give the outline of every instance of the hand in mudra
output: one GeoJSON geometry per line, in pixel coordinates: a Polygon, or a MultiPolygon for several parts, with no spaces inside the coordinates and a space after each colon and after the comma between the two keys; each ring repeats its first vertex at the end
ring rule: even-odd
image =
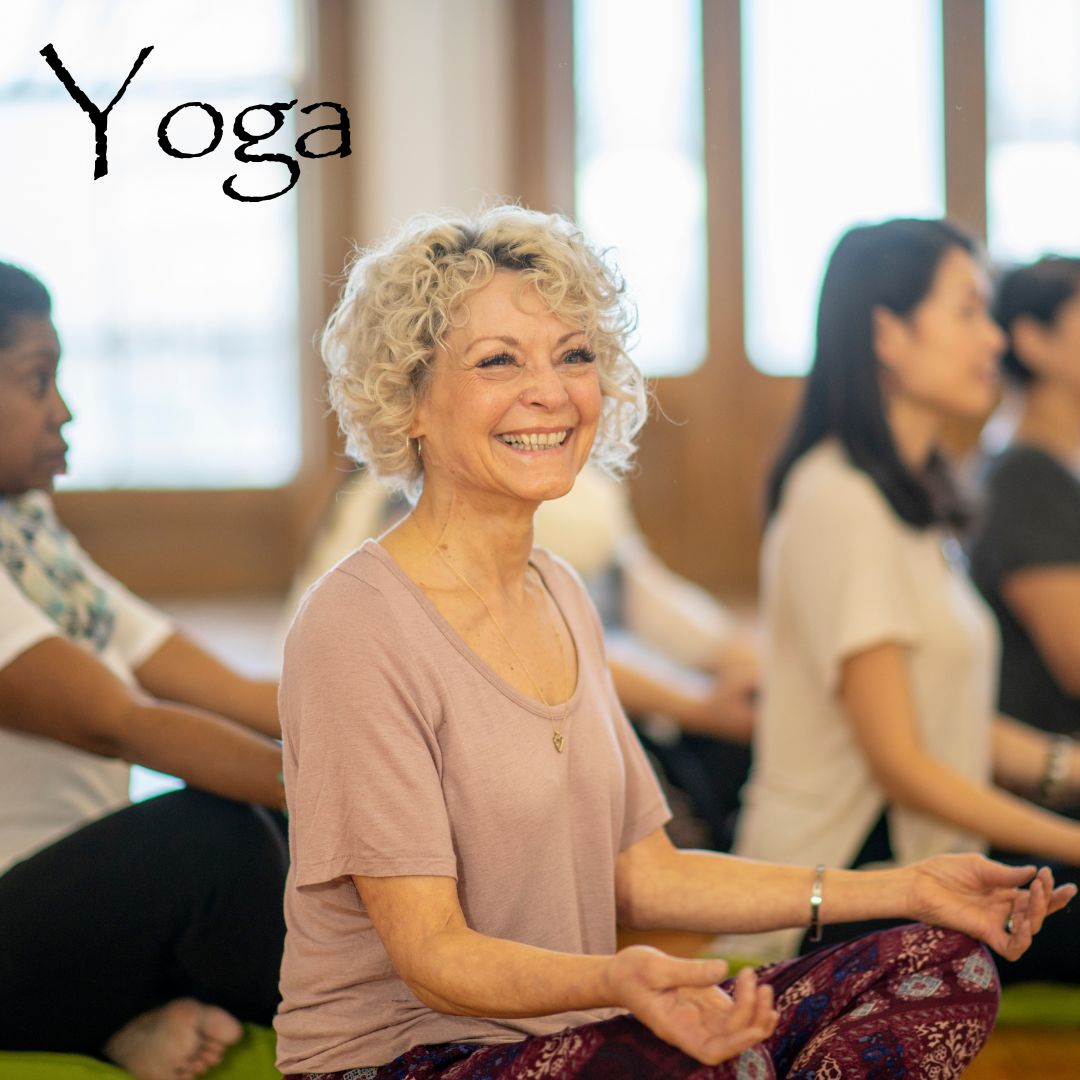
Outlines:
{"type": "Polygon", "coordinates": [[[1005,958],[1015,960],[1027,950],[1046,917],[1064,908],[1077,893],[1074,883],[1055,886],[1051,871],[1046,867],[1036,870],[1035,866],[1011,867],[976,854],[938,856],[912,865],[912,904],[917,917],[926,922],[960,930],[984,942],[1005,958]]]}
{"type": "Polygon", "coordinates": [[[656,1035],[704,1064],[714,1065],[734,1057],[770,1036],[778,1023],[771,987],[758,985],[755,972],[747,968],[738,974],[732,996],[715,985],[727,975],[728,965],[722,960],[679,960],[647,946],[632,946],[613,956],[607,976],[616,999],[656,1035]]]}

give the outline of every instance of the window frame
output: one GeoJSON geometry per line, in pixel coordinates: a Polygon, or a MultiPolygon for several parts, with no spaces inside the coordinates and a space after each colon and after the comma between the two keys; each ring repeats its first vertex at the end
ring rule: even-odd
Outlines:
{"type": "MultiPolygon", "coordinates": [[[[99,565],[137,592],[156,596],[233,595],[284,591],[346,469],[334,420],[325,413],[322,364],[312,342],[336,300],[339,276],[348,251],[345,223],[349,220],[350,194],[355,183],[355,156],[306,170],[297,186],[298,330],[295,344],[300,405],[301,456],[297,473],[287,484],[272,488],[67,490],[55,493],[57,512],[99,565]]],[[[351,12],[348,0],[301,0],[304,40],[309,53],[298,95],[303,99],[349,102],[348,51],[351,12]]]]}
{"type": "MultiPolygon", "coordinates": [[[[761,500],[766,474],[801,393],[802,376],[766,374],[755,369],[745,351],[743,305],[741,25],[739,0],[711,0],[703,5],[702,30],[705,107],[709,282],[707,358],[690,374],[655,379],[656,419],[644,429],[632,494],[639,521],[654,550],[675,569],[735,601],[751,598],[756,587],[763,516],[761,500]]],[[[524,160],[542,165],[521,190],[524,202],[539,209],[572,209],[574,146],[572,80],[566,79],[566,64],[572,60],[572,0],[517,0],[517,53],[523,63],[522,76],[534,92],[527,116],[536,138],[519,152],[524,160]]],[[[986,126],[985,17],[983,0],[941,0],[946,214],[985,240],[986,229],[986,126]]],[[[955,433],[954,442],[970,441],[970,431],[955,433]]]]}

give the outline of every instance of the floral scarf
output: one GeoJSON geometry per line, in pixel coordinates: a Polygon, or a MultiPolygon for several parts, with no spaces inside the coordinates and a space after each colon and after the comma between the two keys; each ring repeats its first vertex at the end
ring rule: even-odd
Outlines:
{"type": "Polygon", "coordinates": [[[109,606],[105,590],[87,576],[83,568],[85,557],[72,536],[57,519],[49,495],[36,491],[14,496],[0,497],[0,565],[31,602],[56,624],[65,637],[89,651],[101,654],[107,646],[114,630],[115,615],[109,606]]]}

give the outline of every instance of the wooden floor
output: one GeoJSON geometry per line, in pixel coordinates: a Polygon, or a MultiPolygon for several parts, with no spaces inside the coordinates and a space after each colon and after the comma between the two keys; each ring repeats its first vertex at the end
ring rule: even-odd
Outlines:
{"type": "MultiPolygon", "coordinates": [[[[1000,1027],[995,1030],[983,1051],[965,1074],[965,1080],[1080,1080],[1080,1031],[1066,1031],[1028,1027],[1000,1027]]],[[[708,945],[710,938],[705,935],[680,931],[639,933],[620,930],[619,947],[640,943],[653,945],[673,955],[695,957],[708,945]]]]}

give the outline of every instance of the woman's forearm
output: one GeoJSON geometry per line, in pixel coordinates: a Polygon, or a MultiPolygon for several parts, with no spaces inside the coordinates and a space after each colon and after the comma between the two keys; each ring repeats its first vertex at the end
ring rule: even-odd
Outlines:
{"type": "Polygon", "coordinates": [[[277,681],[250,678],[238,673],[181,633],[175,633],[135,671],[138,683],[154,697],[193,706],[231,719],[262,734],[280,737],[280,725],[277,712],[277,681]]]}
{"type": "MultiPolygon", "coordinates": [[[[811,890],[816,872],[810,868],[763,863],[718,853],[675,849],[662,835],[656,834],[620,855],[617,883],[620,924],[632,929],[682,929],[710,933],[752,933],[809,925],[811,890]]],[[[851,871],[828,868],[821,913],[823,923],[893,917],[914,918],[903,870],[851,871]]]]}
{"type": "Polygon", "coordinates": [[[192,786],[239,801],[251,802],[277,809],[285,809],[281,779],[281,749],[278,743],[228,720],[193,708],[148,700],[136,700],[113,726],[112,753],[133,764],[139,764],[179,777],[192,786]]]}
{"type": "Polygon", "coordinates": [[[429,1007],[440,1012],[461,1015],[512,1018],[591,1009],[615,1005],[606,975],[612,957],[563,954],[489,936],[462,927],[447,929],[426,939],[425,948],[414,953],[411,969],[401,974],[415,994],[429,1007]]]}
{"type": "MultiPolygon", "coordinates": [[[[1032,791],[1037,789],[1047,777],[1053,736],[1009,717],[1000,716],[995,719],[993,734],[993,761],[995,774],[1001,783],[1008,787],[1032,791]]],[[[1067,749],[1068,758],[1063,764],[1061,787],[1064,793],[1080,793],[1080,744],[1073,742],[1067,749]]]]}
{"type": "Polygon", "coordinates": [[[995,847],[1023,854],[1030,854],[1075,865],[1080,861],[1080,824],[1045,810],[1002,789],[973,782],[929,756],[923,755],[918,760],[905,762],[903,769],[893,770],[883,782],[890,800],[983,838],[995,847]]]}

